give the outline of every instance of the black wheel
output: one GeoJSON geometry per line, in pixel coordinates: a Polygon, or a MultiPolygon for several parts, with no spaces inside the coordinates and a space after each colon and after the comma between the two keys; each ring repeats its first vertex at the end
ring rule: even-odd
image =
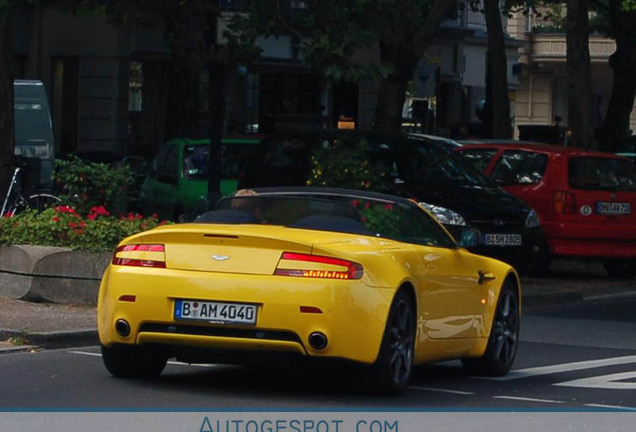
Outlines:
{"type": "Polygon", "coordinates": [[[404,391],[410,379],[412,370],[416,329],[416,319],[415,306],[410,296],[404,291],[399,291],[396,295],[390,309],[378,357],[371,370],[373,382],[376,390],[382,393],[397,394],[404,391]]]}
{"type": "Polygon", "coordinates": [[[615,278],[625,279],[629,279],[633,278],[636,274],[636,259],[616,259],[614,260],[607,260],[603,263],[606,270],[610,277],[615,278]]]}
{"type": "Polygon", "coordinates": [[[114,345],[110,347],[101,346],[102,358],[105,366],[110,373],[116,377],[129,378],[149,378],[159,375],[165,367],[168,359],[168,355],[166,351],[161,348],[150,346],[118,345],[114,345]]]}
{"type": "Polygon", "coordinates": [[[520,322],[520,314],[517,290],[507,281],[500,293],[485,353],[479,358],[467,358],[462,360],[464,368],[469,374],[491,376],[504,376],[510,369],[514,361],[518,346],[520,322]]]}
{"type": "Polygon", "coordinates": [[[22,212],[27,209],[31,209],[39,212],[43,211],[52,206],[58,205],[60,203],[60,199],[54,195],[44,192],[34,192],[19,198],[12,204],[9,210],[12,214],[17,214],[22,212]]]}

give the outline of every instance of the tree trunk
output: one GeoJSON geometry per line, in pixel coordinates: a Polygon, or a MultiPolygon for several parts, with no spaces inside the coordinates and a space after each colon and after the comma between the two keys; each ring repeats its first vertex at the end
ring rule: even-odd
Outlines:
{"type": "Polygon", "coordinates": [[[611,97],[600,134],[600,144],[602,149],[608,151],[616,151],[623,150],[625,146],[625,140],[630,134],[630,116],[633,109],[636,95],[636,11],[623,11],[619,0],[612,0],[610,7],[610,20],[617,47],[615,52],[610,56],[609,64],[613,71],[614,75],[611,97]]]}
{"type": "Polygon", "coordinates": [[[484,5],[488,36],[488,55],[490,87],[490,93],[486,97],[491,99],[492,105],[493,122],[492,127],[492,137],[509,139],[512,135],[510,113],[510,107],[508,83],[507,78],[507,60],[505,48],[505,39],[501,17],[501,11],[499,7],[499,0],[485,0],[484,5]]]}
{"type": "Polygon", "coordinates": [[[394,72],[384,79],[381,84],[376,107],[374,129],[382,132],[395,133],[400,132],[402,120],[402,109],[404,104],[407,85],[412,78],[419,61],[430,45],[442,20],[447,17],[455,2],[444,0],[436,0],[432,5],[423,25],[418,28],[415,33],[405,32],[403,40],[392,37],[381,37],[380,56],[382,64],[394,64],[394,72]]]}
{"type": "Polygon", "coordinates": [[[13,157],[15,140],[14,133],[14,106],[13,83],[14,46],[13,35],[13,12],[11,6],[0,6],[0,207],[4,199],[11,178],[12,172],[9,166],[13,157]]]}
{"type": "Polygon", "coordinates": [[[567,50],[568,94],[568,127],[571,132],[571,137],[568,145],[575,147],[589,149],[595,148],[593,116],[592,111],[591,70],[589,48],[589,0],[567,0],[566,30],[567,50]]]}

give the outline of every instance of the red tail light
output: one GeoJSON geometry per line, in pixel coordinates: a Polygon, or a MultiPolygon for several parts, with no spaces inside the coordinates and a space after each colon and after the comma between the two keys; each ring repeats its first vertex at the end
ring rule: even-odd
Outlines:
{"type": "Polygon", "coordinates": [[[576,213],[576,202],[574,194],[566,191],[555,191],[553,198],[553,202],[556,213],[568,214],[572,214],[576,213]]]}
{"type": "Polygon", "coordinates": [[[346,260],[336,258],[297,253],[284,252],[274,273],[275,275],[311,278],[340,279],[361,279],[363,275],[363,268],[360,264],[346,260]],[[306,267],[298,263],[307,263],[306,267]],[[340,269],[336,269],[332,267],[340,267],[340,269]]]}
{"type": "Polygon", "coordinates": [[[143,267],[166,268],[165,259],[165,249],[163,244],[132,244],[118,247],[113,258],[112,263],[114,265],[143,267]]]}

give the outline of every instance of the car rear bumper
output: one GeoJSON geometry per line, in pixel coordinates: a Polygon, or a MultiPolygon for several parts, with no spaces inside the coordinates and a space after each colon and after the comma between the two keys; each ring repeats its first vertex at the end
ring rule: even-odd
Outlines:
{"type": "Polygon", "coordinates": [[[240,275],[163,269],[159,272],[151,269],[110,266],[103,277],[98,302],[98,327],[101,344],[108,346],[116,343],[131,344],[154,344],[178,347],[193,347],[232,351],[273,352],[330,358],[341,358],[364,363],[375,362],[395,289],[369,287],[360,281],[308,279],[279,276],[240,275]],[[174,319],[175,299],[185,299],[258,304],[256,325],[224,324],[174,319]],[[328,344],[324,349],[316,350],[307,342],[312,332],[320,332],[327,336],[328,344]],[[130,335],[123,337],[115,331],[115,323],[122,318],[130,324],[130,335]],[[321,313],[301,312],[300,306],[308,306],[319,309],[321,313]],[[135,301],[123,301],[120,296],[135,295],[135,301]]]}
{"type": "Polygon", "coordinates": [[[636,258],[636,225],[626,224],[613,224],[609,223],[604,225],[566,222],[550,223],[544,225],[546,237],[551,256],[565,256],[599,258],[636,258]]]}

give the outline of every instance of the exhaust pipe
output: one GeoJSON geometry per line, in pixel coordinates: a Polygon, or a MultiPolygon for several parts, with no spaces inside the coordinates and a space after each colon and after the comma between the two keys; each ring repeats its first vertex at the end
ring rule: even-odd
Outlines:
{"type": "Polygon", "coordinates": [[[314,332],[309,335],[308,341],[310,346],[314,349],[319,351],[325,349],[328,344],[328,339],[326,335],[321,332],[314,332]]]}
{"type": "Polygon", "coordinates": [[[130,335],[131,330],[130,325],[126,320],[122,319],[118,319],[115,324],[115,329],[117,333],[118,334],[123,337],[126,337],[130,335]]]}

